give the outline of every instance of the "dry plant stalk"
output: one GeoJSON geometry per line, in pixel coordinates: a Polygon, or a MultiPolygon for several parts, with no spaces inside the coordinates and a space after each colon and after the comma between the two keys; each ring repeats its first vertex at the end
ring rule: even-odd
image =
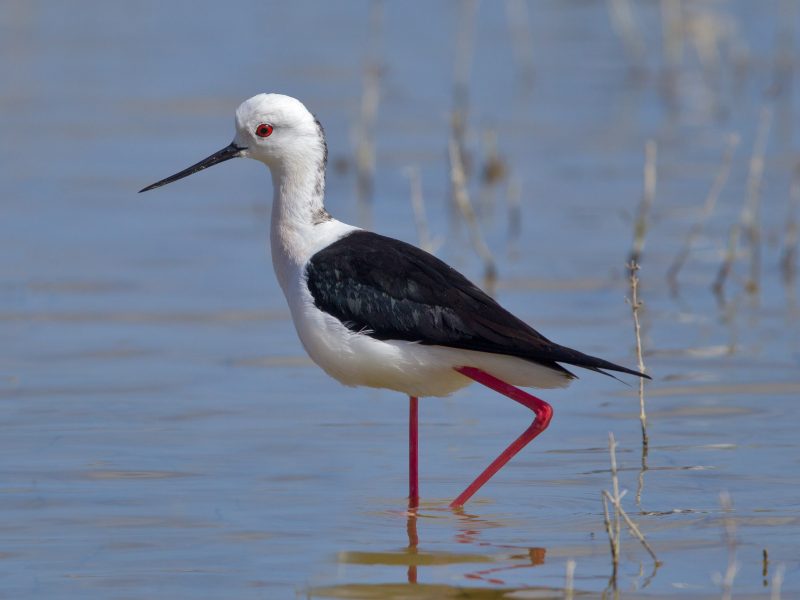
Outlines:
{"type": "MultiPolygon", "coordinates": [[[[646,373],[646,368],[643,359],[643,355],[641,337],[641,330],[639,316],[639,310],[643,305],[638,296],[638,287],[639,279],[636,274],[640,267],[636,262],[632,261],[629,265],[631,292],[631,298],[629,302],[632,310],[636,343],[636,349],[638,364],[638,368],[641,373],[646,373]]],[[[646,455],[649,443],[649,438],[647,432],[647,420],[644,395],[644,378],[639,377],[639,388],[640,420],[642,435],[643,454],[646,455]]]]}
{"type": "Polygon", "coordinates": [[[468,226],[471,242],[476,252],[484,263],[484,277],[486,286],[491,294],[497,277],[497,272],[495,260],[481,233],[475,212],[470,201],[466,185],[466,177],[463,164],[463,159],[457,141],[451,137],[449,148],[449,154],[451,166],[450,170],[453,199],[458,209],[468,226]]]}
{"type": "Polygon", "coordinates": [[[795,279],[797,267],[798,240],[800,237],[800,229],[798,226],[798,212],[800,212],[800,163],[798,163],[794,170],[790,193],[789,207],[786,224],[783,246],[780,263],[781,271],[783,280],[786,285],[792,285],[795,279]]]}
{"type": "Polygon", "coordinates": [[[620,39],[631,64],[631,68],[634,74],[642,74],[645,70],[646,49],[641,32],[634,16],[630,0],[608,0],[607,4],[612,27],[620,39]]]}
{"type": "MultiPolygon", "coordinates": [[[[616,597],[617,585],[617,578],[619,562],[619,539],[614,537],[613,526],[609,516],[608,501],[604,490],[601,494],[601,499],[603,504],[604,516],[604,525],[608,535],[612,560],[612,571],[606,590],[607,592],[609,588],[614,589],[616,597]]],[[[606,597],[605,590],[602,598],[606,597]]],[[[617,518],[615,509],[615,519],[617,518]]]]}
{"type": "Polygon", "coordinates": [[[566,573],[565,578],[564,599],[567,600],[573,600],[574,594],[574,574],[576,566],[576,561],[570,558],[566,563],[566,573]]]}
{"type": "Polygon", "coordinates": [[[418,166],[415,166],[406,168],[406,174],[409,178],[410,192],[410,198],[420,247],[427,252],[434,253],[438,248],[440,244],[440,240],[434,240],[430,235],[422,190],[420,170],[418,166]]]}
{"type": "MultiPolygon", "coordinates": [[[[604,489],[601,494],[604,512],[604,525],[608,535],[612,560],[612,573],[609,584],[612,587],[616,590],[617,586],[617,577],[620,555],[620,518],[618,505],[613,503],[610,495],[604,489]],[[614,506],[614,516],[611,520],[608,505],[610,500],[614,506]]],[[[611,465],[612,483],[615,498],[619,496],[619,491],[615,450],[616,442],[613,433],[609,432],[609,450],[611,458],[611,465]]]]}
{"type": "Polygon", "coordinates": [[[510,178],[507,190],[506,198],[507,212],[507,252],[510,258],[516,258],[519,254],[519,241],[521,237],[522,229],[522,212],[521,208],[522,186],[521,181],[515,176],[510,178]]]}
{"type": "Polygon", "coordinates": [[[613,499],[607,491],[604,491],[605,496],[607,497],[608,501],[612,503],[628,527],[631,534],[640,542],[656,564],[660,564],[653,550],[635,523],[622,508],[618,500],[613,499]]]}
{"type": "Polygon", "coordinates": [[[631,535],[636,538],[650,555],[656,567],[660,565],[656,555],[635,523],[627,514],[621,506],[621,500],[625,493],[620,494],[619,488],[616,455],[616,448],[617,444],[613,433],[609,433],[609,449],[611,465],[613,495],[604,489],[602,495],[604,510],[604,518],[612,550],[612,559],[614,563],[613,580],[615,578],[619,562],[621,521],[624,521],[631,535]],[[609,518],[608,503],[614,507],[614,517],[613,521],[609,518]]]}
{"type": "Polygon", "coordinates": [[[648,470],[647,461],[647,457],[648,451],[647,447],[643,445],[642,448],[641,459],[641,463],[637,480],[637,488],[635,500],[637,506],[641,508],[641,502],[644,485],[644,473],[648,470]]]}
{"type": "Polygon", "coordinates": [[[765,157],[773,111],[769,107],[765,107],[761,113],[756,141],[750,163],[747,188],[747,197],[742,216],[742,224],[745,235],[750,246],[749,254],[750,260],[750,274],[746,286],[747,291],[752,293],[758,291],[760,283],[761,235],[760,213],[761,209],[761,190],[765,167],[765,157]]]}
{"type": "Polygon", "coordinates": [[[725,573],[720,578],[720,584],[723,590],[722,599],[728,600],[732,599],[733,583],[740,566],[736,558],[737,547],[736,532],[736,521],[729,516],[733,511],[732,499],[728,492],[722,492],[720,495],[720,502],[722,509],[725,514],[723,518],[723,530],[724,538],[728,551],[728,562],[725,573]]]}
{"type": "Polygon", "coordinates": [[[640,262],[645,243],[645,237],[647,232],[649,215],[655,198],[657,179],[657,169],[656,165],[657,155],[657,146],[655,141],[649,140],[645,145],[644,184],[643,194],[634,226],[634,238],[628,261],[640,262]]]}
{"type": "Polygon", "coordinates": [[[681,4],[681,0],[661,0],[660,5],[662,24],[662,34],[664,58],[664,62],[672,68],[677,68],[683,59],[684,35],[683,17],[681,4]]]}
{"type": "Polygon", "coordinates": [[[378,67],[373,65],[365,67],[364,87],[362,97],[361,110],[357,136],[356,160],[358,193],[360,202],[365,203],[372,203],[374,169],[375,165],[374,128],[379,102],[379,80],[378,67]]]}
{"type": "Polygon", "coordinates": [[[733,29],[730,25],[724,11],[714,9],[699,11],[689,9],[687,13],[685,25],[687,40],[694,48],[700,63],[704,81],[709,93],[707,97],[707,105],[717,117],[723,117],[726,113],[722,104],[723,86],[723,58],[723,54],[732,42],[733,29]]]}
{"type": "Polygon", "coordinates": [[[728,179],[732,169],[733,157],[740,141],[740,136],[733,132],[728,137],[720,167],[704,202],[702,210],[697,220],[692,226],[685,237],[681,248],[675,257],[667,272],[667,280],[674,294],[677,290],[677,275],[687,260],[692,247],[703,230],[706,222],[714,212],[717,201],[728,179]]]}
{"type": "Polygon", "coordinates": [[[738,243],[740,231],[740,227],[737,222],[729,229],[727,248],[724,258],[716,277],[712,285],[712,289],[714,293],[721,302],[723,298],[724,285],[732,269],[733,264],[738,247],[738,243]]]}
{"type": "Polygon", "coordinates": [[[527,2],[523,0],[506,0],[506,11],[509,30],[520,73],[520,80],[523,84],[526,91],[531,89],[534,82],[533,43],[527,2]]]}
{"type": "MultiPolygon", "coordinates": [[[[614,578],[615,576],[619,561],[619,551],[618,538],[615,537],[614,532],[614,525],[611,520],[608,505],[607,495],[604,490],[601,494],[601,499],[603,504],[604,516],[604,523],[605,529],[608,535],[612,558],[614,578]]],[[[617,518],[616,511],[615,512],[615,519],[617,518]]]]}
{"type": "Polygon", "coordinates": [[[382,33],[383,7],[381,0],[373,0],[370,9],[370,19],[368,60],[364,68],[364,74],[360,116],[356,129],[356,148],[355,153],[357,192],[359,211],[359,220],[367,226],[371,222],[371,206],[373,198],[375,161],[374,132],[380,97],[380,87],[381,67],[377,60],[382,33]]]}
{"type": "Polygon", "coordinates": [[[795,94],[794,87],[794,75],[796,62],[795,37],[795,26],[798,13],[797,0],[779,0],[777,17],[778,29],[773,62],[773,80],[767,93],[776,100],[779,123],[778,131],[784,143],[791,145],[794,126],[793,106],[795,94]]]}
{"type": "Polygon", "coordinates": [[[459,152],[462,159],[462,168],[466,174],[469,170],[470,165],[467,159],[466,142],[466,135],[469,105],[469,91],[470,73],[474,43],[474,34],[477,9],[477,0],[465,0],[458,3],[458,22],[456,40],[453,81],[453,111],[451,117],[451,126],[452,136],[458,145],[459,152]]]}
{"type": "Polygon", "coordinates": [[[620,547],[620,523],[619,502],[620,496],[616,455],[616,450],[617,444],[613,433],[609,432],[609,449],[611,465],[611,469],[613,496],[613,499],[606,493],[607,498],[615,508],[613,526],[614,526],[615,552],[615,571],[619,563],[620,547]]]}
{"type": "Polygon", "coordinates": [[[785,566],[782,562],[776,569],[772,579],[770,600],[781,600],[781,590],[783,582],[785,571],[785,566]]]}
{"type": "Polygon", "coordinates": [[[660,8],[662,27],[663,71],[660,89],[669,109],[675,110],[678,105],[677,99],[678,95],[678,70],[683,59],[684,39],[684,21],[681,0],[660,0],[660,8]]]}
{"type": "Polygon", "coordinates": [[[498,148],[497,131],[493,129],[487,129],[483,135],[484,162],[481,171],[481,186],[476,204],[477,212],[484,222],[493,218],[498,184],[508,176],[508,167],[499,152],[498,148]]]}
{"type": "Polygon", "coordinates": [[[744,233],[749,243],[750,273],[746,285],[747,292],[756,293],[759,289],[760,271],[760,218],[761,183],[763,179],[766,149],[772,117],[772,110],[766,106],[761,113],[758,129],[749,164],[747,187],[747,192],[739,221],[732,226],[729,234],[728,247],[722,263],[712,287],[715,294],[721,299],[725,283],[730,273],[738,251],[740,234],[744,233]]]}

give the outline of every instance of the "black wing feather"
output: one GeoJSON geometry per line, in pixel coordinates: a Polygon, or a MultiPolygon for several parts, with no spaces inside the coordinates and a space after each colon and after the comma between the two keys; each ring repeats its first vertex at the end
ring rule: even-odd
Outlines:
{"type": "Polygon", "coordinates": [[[341,320],[350,329],[383,340],[403,340],[514,356],[532,361],[572,376],[559,362],[599,371],[603,369],[645,376],[635,371],[554,343],[503,308],[492,298],[443,261],[410,244],[374,233],[360,230],[347,235],[315,254],[306,266],[307,284],[317,307],[341,320]]]}

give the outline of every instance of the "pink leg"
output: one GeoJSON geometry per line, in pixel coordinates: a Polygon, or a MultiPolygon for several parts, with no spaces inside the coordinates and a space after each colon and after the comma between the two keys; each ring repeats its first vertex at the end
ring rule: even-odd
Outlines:
{"type": "Polygon", "coordinates": [[[419,504],[418,462],[418,398],[409,396],[409,401],[409,502],[409,508],[416,508],[419,504]]]}
{"type": "Polygon", "coordinates": [[[543,431],[548,427],[553,414],[552,407],[547,403],[479,369],[471,367],[459,367],[455,369],[462,374],[500,393],[525,406],[535,413],[535,418],[532,424],[493,461],[449,506],[454,507],[459,507],[464,505],[472,496],[514,456],[543,431]]]}

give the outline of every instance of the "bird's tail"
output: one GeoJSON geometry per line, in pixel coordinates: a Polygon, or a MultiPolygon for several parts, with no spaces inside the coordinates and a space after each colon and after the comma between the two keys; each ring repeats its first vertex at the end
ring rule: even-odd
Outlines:
{"type": "Polygon", "coordinates": [[[616,379],[616,377],[607,371],[619,372],[644,378],[649,380],[652,379],[649,375],[611,362],[603,359],[586,354],[580,352],[563,346],[559,346],[559,355],[558,362],[560,362],[598,372],[616,379]]]}

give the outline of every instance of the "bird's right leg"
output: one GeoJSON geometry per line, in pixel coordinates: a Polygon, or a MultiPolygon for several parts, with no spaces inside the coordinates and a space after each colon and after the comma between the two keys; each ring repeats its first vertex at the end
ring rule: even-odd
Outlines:
{"type": "Polygon", "coordinates": [[[449,505],[453,508],[462,506],[495,474],[524,447],[547,428],[553,415],[552,407],[546,402],[479,369],[471,367],[456,367],[456,371],[500,393],[525,406],[535,413],[535,418],[531,425],[513,442],[449,505]]]}

